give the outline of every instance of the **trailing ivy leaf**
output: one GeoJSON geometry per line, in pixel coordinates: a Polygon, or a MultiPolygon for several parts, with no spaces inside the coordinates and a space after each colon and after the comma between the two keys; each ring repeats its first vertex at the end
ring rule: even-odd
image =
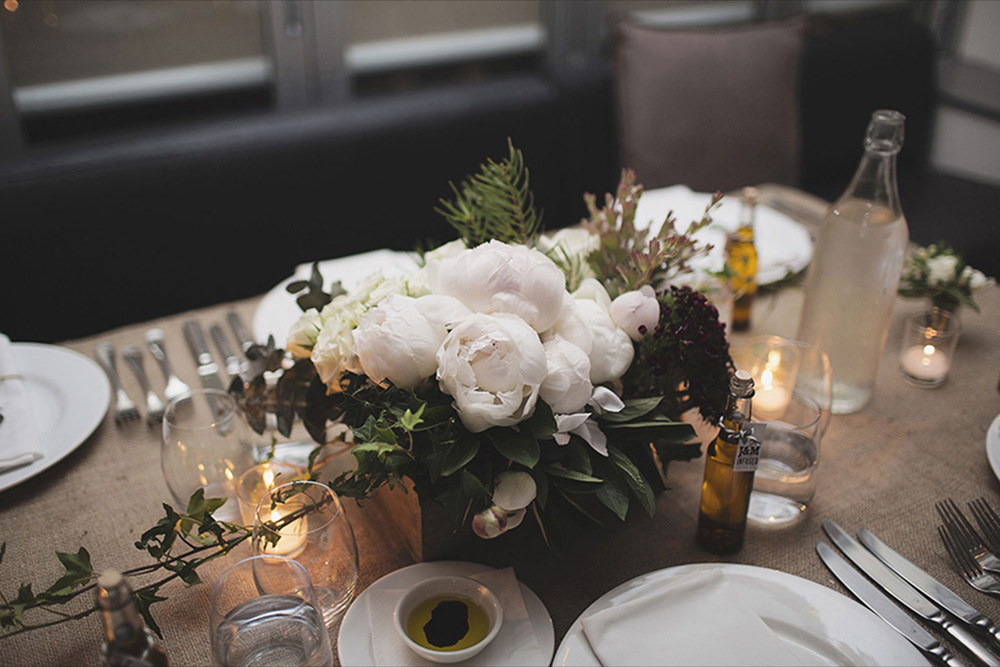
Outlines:
{"type": "Polygon", "coordinates": [[[617,423],[631,421],[648,414],[654,410],[659,406],[663,399],[662,397],[650,397],[646,398],[636,398],[624,400],[625,406],[620,412],[603,412],[598,416],[598,420],[602,422],[617,423]]]}
{"type": "Polygon", "coordinates": [[[478,454],[480,446],[480,440],[477,436],[470,436],[459,438],[449,446],[445,452],[442,463],[441,475],[447,477],[461,469],[474,458],[478,454]]]}
{"type": "Polygon", "coordinates": [[[156,635],[162,639],[163,635],[159,626],[151,614],[150,609],[152,604],[166,600],[167,598],[157,595],[155,591],[141,591],[136,593],[133,597],[137,608],[146,624],[156,635]]]}
{"type": "Polygon", "coordinates": [[[76,586],[82,586],[88,583],[93,573],[89,554],[85,548],[81,547],[76,554],[57,552],[57,556],[65,569],[65,574],[58,579],[45,591],[45,595],[58,596],[68,595],[76,586]]]}
{"type": "Polygon", "coordinates": [[[400,419],[400,425],[406,430],[411,432],[415,430],[416,426],[423,422],[422,416],[426,404],[421,404],[421,405],[415,414],[411,410],[407,409],[400,419]]]}
{"type": "Polygon", "coordinates": [[[540,449],[537,441],[531,433],[526,430],[517,431],[507,428],[494,427],[486,431],[486,435],[490,440],[496,450],[503,456],[530,469],[538,463],[540,456],[540,449]]]}
{"type": "Polygon", "coordinates": [[[629,489],[649,515],[653,517],[655,510],[655,500],[652,488],[629,457],[613,446],[608,445],[609,460],[622,472],[624,480],[629,489]]]}

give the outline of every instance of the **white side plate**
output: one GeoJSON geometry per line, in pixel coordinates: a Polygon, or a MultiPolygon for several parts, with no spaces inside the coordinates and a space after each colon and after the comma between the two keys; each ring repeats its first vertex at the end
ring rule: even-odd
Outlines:
{"type": "MultiPolygon", "coordinates": [[[[490,569],[481,564],[453,561],[434,561],[414,564],[389,573],[372,584],[361,593],[348,610],[341,624],[338,639],[338,655],[341,664],[356,667],[375,664],[372,648],[372,630],[369,622],[367,597],[372,591],[408,588],[429,577],[453,575],[458,576],[467,576],[490,569]]],[[[554,631],[551,618],[545,606],[533,591],[519,581],[529,619],[542,653],[548,657],[552,655],[554,644],[554,631]]],[[[522,667],[542,667],[549,664],[547,660],[537,666],[526,665],[522,667]]],[[[499,662],[497,666],[518,664],[499,662]]],[[[384,629],[385,633],[395,631],[390,627],[384,629]]],[[[475,657],[470,661],[475,665],[475,657]]]]}
{"type": "Polygon", "coordinates": [[[987,431],[986,444],[986,451],[989,463],[996,477],[1000,480],[1000,415],[998,415],[990,425],[987,431]]]}
{"type": "Polygon", "coordinates": [[[92,360],[76,351],[53,345],[21,342],[12,344],[37,425],[43,458],[29,465],[0,475],[0,491],[6,490],[44,471],[58,462],[84,442],[103,420],[110,404],[111,392],[109,380],[102,369],[92,360]]]}
{"type": "MultiPolygon", "coordinates": [[[[799,656],[809,658],[803,664],[828,665],[862,664],[867,665],[925,665],[929,663],[909,641],[860,604],[824,586],[783,572],[746,565],[705,563],[680,566],[656,571],[636,578],[613,589],[589,606],[572,625],[557,650],[552,665],[599,666],[600,662],[591,650],[583,630],[582,618],[616,605],[621,595],[645,586],[654,586],[714,567],[724,573],[729,584],[737,588],[742,598],[775,634],[799,656]]],[[[664,655],[664,665],[670,665],[670,655],[664,655]]]]}

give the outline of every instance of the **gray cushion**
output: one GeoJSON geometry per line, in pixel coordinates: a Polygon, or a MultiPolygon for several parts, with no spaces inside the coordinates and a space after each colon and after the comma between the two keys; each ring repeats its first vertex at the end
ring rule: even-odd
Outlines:
{"type": "Polygon", "coordinates": [[[622,166],[635,169],[638,181],[648,188],[684,183],[698,191],[727,190],[768,181],[797,186],[800,138],[799,115],[799,76],[805,23],[798,19],[730,28],[691,30],[662,30],[625,23],[619,24],[616,48],[616,71],[622,166]]]}

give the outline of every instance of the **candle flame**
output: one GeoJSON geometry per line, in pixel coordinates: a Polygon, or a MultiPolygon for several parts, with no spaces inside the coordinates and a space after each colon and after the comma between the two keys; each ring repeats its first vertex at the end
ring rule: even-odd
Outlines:
{"type": "Polygon", "coordinates": [[[923,354],[930,356],[935,354],[936,350],[935,346],[928,344],[923,347],[923,354]]]}
{"type": "Polygon", "coordinates": [[[761,376],[761,382],[763,389],[768,390],[772,388],[773,382],[773,372],[769,369],[765,369],[761,376]]]}
{"type": "Polygon", "coordinates": [[[274,474],[272,470],[268,469],[263,472],[263,479],[264,485],[266,489],[271,489],[273,486],[274,478],[274,474]]]}

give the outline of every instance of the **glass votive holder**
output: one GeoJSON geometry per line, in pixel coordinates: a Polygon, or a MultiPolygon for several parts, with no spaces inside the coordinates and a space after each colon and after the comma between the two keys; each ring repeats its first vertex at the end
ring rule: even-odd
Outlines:
{"type": "Polygon", "coordinates": [[[899,370],[903,379],[911,385],[927,388],[937,387],[945,381],[952,363],[960,334],[960,323],[948,311],[936,308],[919,312],[908,317],[904,329],[901,349],[899,370]]]}
{"type": "Polygon", "coordinates": [[[237,481],[237,497],[241,516],[245,525],[252,526],[255,518],[257,506],[261,498],[274,488],[293,481],[303,480],[307,476],[304,469],[291,463],[283,461],[271,460],[257,465],[245,471],[237,481]]]}

